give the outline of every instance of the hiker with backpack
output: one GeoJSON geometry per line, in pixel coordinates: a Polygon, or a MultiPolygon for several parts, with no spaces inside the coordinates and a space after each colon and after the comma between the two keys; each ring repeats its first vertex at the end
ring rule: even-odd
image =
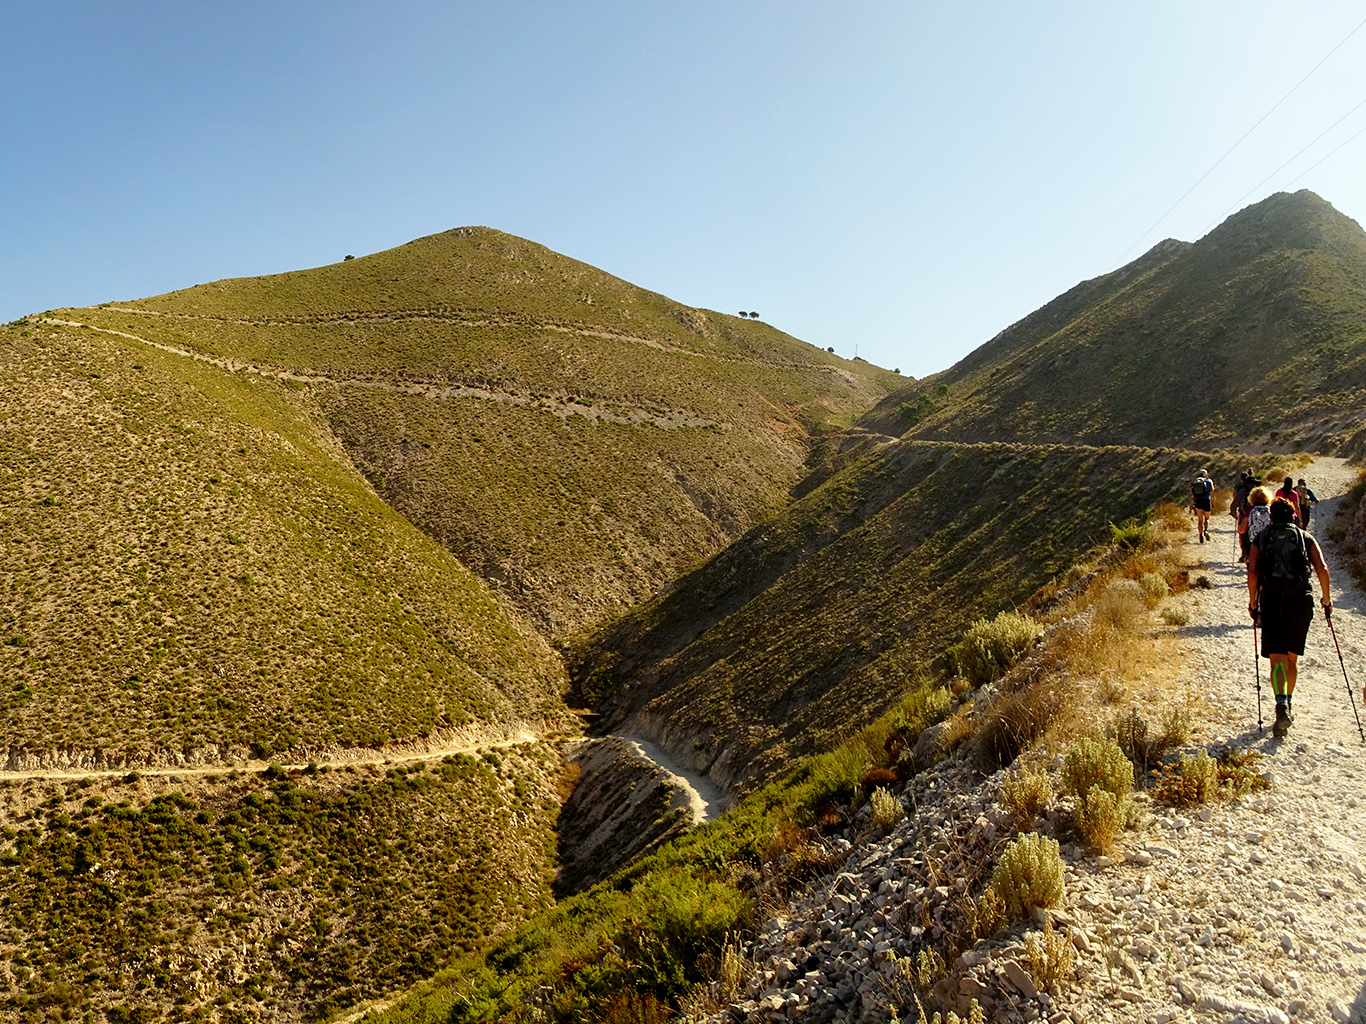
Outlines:
{"type": "Polygon", "coordinates": [[[1192,505],[1195,511],[1197,526],[1197,533],[1199,542],[1204,543],[1209,537],[1208,528],[1209,518],[1212,505],[1212,495],[1213,489],[1212,480],[1205,469],[1201,469],[1190,486],[1192,497],[1192,505]]]}
{"type": "Polygon", "coordinates": [[[1299,497],[1292,478],[1288,476],[1284,478],[1284,485],[1275,492],[1274,498],[1284,498],[1292,507],[1295,514],[1294,519],[1296,525],[1303,526],[1303,519],[1299,503],[1299,497]]]}
{"type": "Polygon", "coordinates": [[[1248,497],[1247,505],[1239,519],[1238,529],[1242,553],[1238,561],[1245,564],[1248,560],[1253,542],[1270,523],[1269,508],[1272,495],[1263,487],[1254,487],[1248,497]]]}
{"type": "Polygon", "coordinates": [[[1284,737],[1293,721],[1293,696],[1297,675],[1297,658],[1303,654],[1309,625],[1313,617],[1313,596],[1309,573],[1317,574],[1325,618],[1331,618],[1330,580],[1326,563],[1315,539],[1294,524],[1294,505],[1278,496],[1269,505],[1270,524],[1253,540],[1248,563],[1249,614],[1262,628],[1260,656],[1270,659],[1272,686],[1276,701],[1275,736],[1284,737]]]}
{"type": "Polygon", "coordinates": [[[1304,478],[1300,478],[1297,482],[1295,489],[1297,494],[1302,528],[1308,530],[1312,507],[1318,504],[1318,500],[1312,489],[1308,488],[1304,478]]]}

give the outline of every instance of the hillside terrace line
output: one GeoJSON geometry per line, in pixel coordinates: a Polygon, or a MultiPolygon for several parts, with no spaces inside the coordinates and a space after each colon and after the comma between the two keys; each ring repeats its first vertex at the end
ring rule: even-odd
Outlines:
{"type": "Polygon", "coordinates": [[[729,430],[729,425],[704,417],[694,411],[675,409],[664,413],[615,400],[612,405],[629,411],[624,414],[587,400],[552,394],[545,397],[472,383],[457,384],[418,377],[397,381],[360,373],[343,376],[291,370],[247,361],[212,356],[138,336],[127,332],[54,317],[39,316],[31,319],[39,323],[91,330],[132,340],[170,354],[199,361],[230,372],[247,372],[270,378],[307,384],[360,387],[437,399],[473,399],[500,402],[533,409],[543,409],[565,421],[572,415],[582,416],[595,424],[602,422],[624,425],[648,424],[666,430],[684,428],[729,430]]]}

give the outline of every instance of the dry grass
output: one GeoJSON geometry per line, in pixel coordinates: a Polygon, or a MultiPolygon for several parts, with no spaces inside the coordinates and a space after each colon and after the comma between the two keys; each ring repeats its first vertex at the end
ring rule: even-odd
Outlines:
{"type": "Polygon", "coordinates": [[[1076,963],[1076,950],[1065,932],[1060,932],[1054,929],[1051,916],[1045,916],[1043,929],[1039,932],[1032,932],[1025,937],[1025,948],[1030,976],[1041,991],[1059,989],[1070,980],[1076,963]]]}

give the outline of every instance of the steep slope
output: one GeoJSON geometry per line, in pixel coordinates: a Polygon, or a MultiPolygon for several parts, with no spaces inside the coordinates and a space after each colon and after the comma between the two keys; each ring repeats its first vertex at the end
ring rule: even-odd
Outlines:
{"type": "Polygon", "coordinates": [[[295,377],[321,407],[354,460],[384,499],[442,543],[555,638],[617,614],[781,506],[802,472],[812,430],[847,423],[903,379],[859,361],[847,362],[756,322],[686,307],[526,241],[485,228],[464,228],[317,270],[208,284],[143,301],[53,314],[263,373],[295,377]]]}
{"type": "Polygon", "coordinates": [[[876,429],[922,439],[1063,441],[1158,444],[1205,448],[1252,444],[1284,451],[1310,449],[1366,453],[1366,232],[1311,192],[1275,195],[1236,214],[1194,244],[1167,241],[1123,269],[1080,285],[1007,330],[932,381],[903,388],[880,404],[863,422],[876,429]]]}
{"type": "Polygon", "coordinates": [[[6,382],[0,437],[0,492],[4,507],[0,610],[4,727],[12,763],[29,751],[74,749],[107,764],[220,759],[231,755],[412,739],[445,728],[519,723],[554,713],[563,676],[549,646],[453,558],[376,498],[304,396],[280,383],[223,371],[102,332],[18,324],[0,332],[0,371],[6,382]]]}
{"type": "Polygon", "coordinates": [[[1137,515],[1160,500],[1181,499],[1185,480],[1201,465],[1219,476],[1236,476],[1236,457],[1125,447],[954,445],[906,441],[878,446],[839,472],[820,487],[597,637],[578,654],[572,667],[576,695],[602,713],[601,725],[656,739],[724,784],[746,788],[769,779],[803,755],[830,747],[852,727],[864,724],[891,706],[973,619],[1016,605],[1069,568],[1093,545],[1109,538],[1108,521],[1137,515]]]}
{"type": "Polygon", "coordinates": [[[553,729],[567,725],[561,660],[512,607],[375,494],[330,432],[323,412],[298,385],[235,372],[102,331],[31,322],[0,328],[0,862],[0,1019],[32,1019],[35,1008],[131,1020],[193,1013],[206,1020],[305,1019],[414,981],[550,903],[561,764],[553,729]],[[516,741],[517,749],[475,758],[475,745],[516,741]],[[392,758],[428,752],[433,763],[385,768],[392,758]],[[287,770],[264,760],[321,765],[287,770]]]}

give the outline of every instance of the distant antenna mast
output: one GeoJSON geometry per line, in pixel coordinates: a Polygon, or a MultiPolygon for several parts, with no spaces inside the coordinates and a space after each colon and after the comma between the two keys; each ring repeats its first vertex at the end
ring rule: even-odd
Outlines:
{"type": "Polygon", "coordinates": [[[854,358],[857,359],[858,357],[858,344],[856,341],[855,347],[854,358]]]}

